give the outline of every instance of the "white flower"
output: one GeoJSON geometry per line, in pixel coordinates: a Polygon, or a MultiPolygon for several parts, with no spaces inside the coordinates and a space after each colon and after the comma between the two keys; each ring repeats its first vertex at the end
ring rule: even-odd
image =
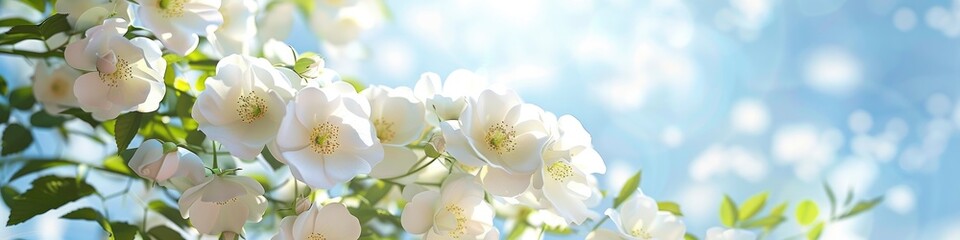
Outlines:
{"type": "Polygon", "coordinates": [[[588,240],[620,240],[625,238],[621,237],[620,233],[605,229],[598,229],[592,232],[591,232],[587,235],[585,239],[588,240]]]}
{"type": "Polygon", "coordinates": [[[195,50],[199,42],[199,35],[206,35],[208,31],[213,31],[224,22],[223,17],[219,11],[221,0],[141,0],[138,16],[145,28],[152,31],[165,47],[178,54],[184,56],[195,50]]]}
{"type": "Polygon", "coordinates": [[[128,40],[122,36],[126,33],[128,24],[125,20],[117,18],[104,20],[102,25],[93,27],[86,31],[87,38],[68,44],[65,53],[65,59],[70,66],[85,71],[94,71],[81,76],[76,80],[73,90],[83,111],[91,112],[94,118],[101,121],[115,118],[121,113],[131,111],[149,112],[157,110],[166,90],[163,80],[166,62],[162,57],[159,45],[154,41],[140,37],[128,40]]]}
{"type": "Polygon", "coordinates": [[[615,224],[620,233],[621,237],[626,239],[657,240],[676,240],[683,239],[685,232],[685,225],[679,218],[668,212],[658,210],[657,202],[653,199],[645,195],[637,188],[637,192],[631,196],[616,209],[607,209],[606,214],[615,224]]]}
{"type": "Polygon", "coordinates": [[[129,3],[124,0],[69,0],[67,1],[57,1],[54,7],[58,13],[67,14],[67,21],[77,30],[84,30],[99,24],[104,20],[113,17],[121,18],[129,22],[131,18],[129,10],[129,3]]]}
{"type": "Polygon", "coordinates": [[[413,198],[403,209],[401,217],[401,222],[404,229],[413,234],[425,234],[424,239],[498,239],[499,232],[492,224],[494,213],[493,209],[484,199],[484,192],[474,178],[468,175],[452,175],[445,180],[440,190],[430,190],[418,193],[413,198]]]}
{"type": "Polygon", "coordinates": [[[720,227],[714,227],[707,230],[706,236],[705,240],[756,240],[758,236],[754,233],[746,230],[738,229],[727,229],[720,227]]]}
{"type": "Polygon", "coordinates": [[[274,1],[266,6],[266,11],[262,11],[262,16],[259,18],[257,23],[259,31],[257,35],[259,42],[264,43],[271,39],[282,40],[286,39],[292,29],[293,21],[298,11],[298,6],[296,2],[290,1],[274,1]]]}
{"type": "Polygon", "coordinates": [[[286,110],[284,100],[292,98],[293,90],[285,76],[263,59],[237,55],[231,55],[221,60],[217,65],[216,75],[206,80],[206,88],[197,98],[192,114],[199,124],[199,129],[211,139],[219,142],[232,154],[241,159],[254,159],[262,150],[264,146],[275,138],[286,110]]]}
{"type": "Polygon", "coordinates": [[[273,240],[330,239],[358,239],[361,233],[361,226],[358,219],[349,213],[347,209],[343,204],[337,203],[332,203],[322,207],[315,205],[308,210],[296,216],[292,216],[284,217],[281,221],[280,231],[272,238],[273,240]]]}
{"type": "Polygon", "coordinates": [[[476,100],[470,99],[459,121],[446,121],[440,124],[447,144],[447,152],[463,163],[474,166],[478,166],[485,162],[490,165],[483,167],[480,173],[481,181],[485,189],[496,196],[511,197],[520,194],[530,186],[532,175],[540,171],[542,164],[542,153],[549,134],[542,121],[543,111],[537,106],[523,103],[514,91],[507,90],[484,90],[476,100]]]}
{"type": "Polygon", "coordinates": [[[159,182],[171,181],[179,189],[184,190],[202,182],[204,177],[204,168],[199,157],[188,150],[180,148],[171,143],[163,143],[153,138],[142,143],[131,158],[128,164],[133,171],[143,178],[150,179],[159,182]]]}
{"type": "Polygon", "coordinates": [[[337,82],[328,87],[320,88],[314,86],[303,88],[287,106],[287,110],[277,134],[276,145],[271,151],[277,158],[289,165],[291,171],[296,178],[315,188],[330,188],[336,184],[346,182],[358,174],[368,174],[374,165],[378,164],[384,157],[384,149],[377,139],[373,124],[369,121],[370,105],[363,97],[356,93],[352,86],[344,82],[337,82]]]}
{"type": "Polygon", "coordinates": [[[207,37],[211,44],[218,52],[222,56],[233,54],[249,55],[255,38],[257,34],[255,18],[258,7],[257,1],[252,0],[223,0],[219,10],[223,18],[222,24],[214,31],[208,28],[207,37]]]}
{"type": "Polygon", "coordinates": [[[326,0],[319,3],[310,17],[310,25],[316,34],[323,40],[335,46],[342,47],[354,42],[360,38],[361,33],[379,24],[383,21],[383,17],[381,7],[377,1],[363,0],[348,0],[344,1],[338,0],[326,0]]]}
{"type": "Polygon", "coordinates": [[[65,64],[63,64],[51,71],[45,61],[39,61],[36,67],[35,74],[33,78],[33,92],[38,102],[42,104],[46,112],[52,115],[58,114],[67,108],[80,106],[73,90],[75,80],[80,76],[79,72],[65,64]]]}
{"type": "MultiPolygon", "coordinates": [[[[590,174],[603,174],[606,170],[604,162],[592,147],[591,138],[577,119],[569,115],[564,115],[558,119],[555,129],[554,138],[544,151],[544,166],[541,171],[543,196],[552,205],[551,209],[559,215],[576,224],[580,224],[587,219],[596,219],[600,215],[589,208],[597,205],[602,197],[597,186],[596,179],[590,174]]],[[[555,119],[548,113],[546,119],[555,119]]]]}
{"type": "Polygon", "coordinates": [[[193,226],[202,234],[214,235],[224,232],[242,233],[242,227],[246,221],[260,222],[268,204],[265,197],[263,197],[264,190],[262,186],[252,178],[244,176],[225,175],[208,177],[206,181],[185,191],[178,202],[181,215],[185,218],[189,218],[193,226]]]}
{"type": "Polygon", "coordinates": [[[414,90],[416,97],[425,103],[427,110],[430,114],[426,117],[428,122],[436,126],[440,121],[460,119],[458,118],[466,106],[468,98],[477,96],[482,90],[486,88],[487,83],[486,79],[481,77],[470,71],[462,69],[459,69],[452,72],[446,79],[445,83],[441,84],[439,75],[435,73],[430,72],[422,74],[415,86],[414,90]]]}
{"type": "Polygon", "coordinates": [[[390,158],[374,167],[370,175],[377,178],[386,178],[399,176],[405,173],[392,173],[399,169],[407,169],[415,163],[418,159],[415,153],[405,146],[417,140],[423,132],[426,125],[423,119],[425,112],[424,106],[413,96],[412,89],[401,87],[395,89],[383,86],[371,86],[360,92],[369,101],[371,108],[370,120],[376,130],[376,136],[385,147],[385,151],[390,158]]]}

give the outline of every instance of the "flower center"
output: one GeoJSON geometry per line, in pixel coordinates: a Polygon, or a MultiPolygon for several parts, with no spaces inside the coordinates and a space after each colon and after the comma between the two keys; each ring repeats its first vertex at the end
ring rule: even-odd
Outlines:
{"type": "Polygon", "coordinates": [[[561,182],[569,178],[573,175],[572,167],[566,163],[561,161],[557,161],[548,167],[547,171],[552,178],[557,181],[561,182]]]}
{"type": "Polygon", "coordinates": [[[238,115],[240,116],[240,120],[245,123],[251,123],[263,117],[267,112],[268,108],[265,103],[264,99],[258,96],[254,92],[250,92],[241,96],[238,100],[239,107],[237,109],[238,115]]]}
{"type": "Polygon", "coordinates": [[[312,140],[311,147],[316,153],[328,155],[334,153],[335,151],[340,145],[338,141],[340,128],[328,122],[324,122],[313,129],[310,139],[312,140]]]}
{"type": "Polygon", "coordinates": [[[185,0],[160,0],[158,5],[161,10],[161,16],[167,18],[178,17],[183,16],[184,12],[184,8],[185,0]]]}
{"type": "Polygon", "coordinates": [[[101,79],[107,86],[112,87],[117,87],[121,81],[132,78],[132,68],[126,60],[122,59],[117,59],[115,66],[112,72],[107,71],[105,72],[98,72],[101,79]]]}
{"type": "Polygon", "coordinates": [[[643,239],[651,239],[652,237],[650,233],[643,227],[638,227],[640,228],[635,228],[631,230],[630,234],[635,237],[637,237],[643,239]]]}
{"type": "Polygon", "coordinates": [[[376,130],[377,136],[380,141],[383,142],[391,141],[394,137],[396,133],[392,130],[394,123],[385,120],[381,118],[373,120],[373,124],[376,130]]]}
{"type": "Polygon", "coordinates": [[[310,234],[307,237],[308,240],[324,240],[328,239],[323,235],[315,232],[310,234]]]}
{"type": "Polygon", "coordinates": [[[229,200],[215,202],[216,205],[222,206],[230,204],[237,202],[237,197],[233,197],[235,198],[227,199],[229,200]]]}
{"type": "Polygon", "coordinates": [[[456,223],[456,228],[449,232],[449,236],[453,238],[458,239],[465,234],[466,227],[466,223],[467,219],[464,215],[464,209],[459,206],[451,204],[446,206],[444,209],[454,216],[456,223]]]}
{"type": "Polygon", "coordinates": [[[51,82],[50,90],[53,95],[59,98],[65,96],[66,92],[66,87],[64,81],[64,79],[58,78],[54,78],[51,82]]]}
{"type": "Polygon", "coordinates": [[[501,121],[488,129],[484,137],[484,140],[487,144],[488,149],[495,151],[499,154],[501,154],[515,150],[516,146],[516,131],[514,131],[513,127],[508,125],[501,121]]]}

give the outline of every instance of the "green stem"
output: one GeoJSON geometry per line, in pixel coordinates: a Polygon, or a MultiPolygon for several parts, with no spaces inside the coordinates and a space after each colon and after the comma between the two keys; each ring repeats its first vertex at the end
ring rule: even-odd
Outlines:
{"type": "Polygon", "coordinates": [[[4,54],[17,55],[27,57],[40,58],[59,57],[63,57],[63,52],[56,51],[42,52],[44,53],[38,52],[26,51],[22,50],[10,49],[0,49],[0,54],[4,54]]]}
{"type": "Polygon", "coordinates": [[[591,230],[592,231],[594,231],[598,229],[603,223],[609,219],[609,216],[606,216],[598,222],[597,223],[591,230]]]}
{"type": "Polygon", "coordinates": [[[440,158],[438,156],[437,158],[433,158],[432,160],[425,164],[417,168],[412,171],[407,172],[407,173],[400,176],[393,177],[384,179],[385,180],[393,180],[409,176],[420,171],[424,169],[430,165],[438,159],[440,158]]]}

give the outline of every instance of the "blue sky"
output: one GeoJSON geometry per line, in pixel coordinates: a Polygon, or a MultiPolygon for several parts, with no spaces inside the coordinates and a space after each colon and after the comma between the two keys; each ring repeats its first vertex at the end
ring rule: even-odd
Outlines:
{"type": "MultiPolygon", "coordinates": [[[[688,230],[701,237],[708,227],[720,225],[717,213],[723,193],[740,201],[760,191],[769,191],[773,202],[810,198],[826,206],[821,184],[828,181],[838,191],[851,188],[862,198],[886,195],[886,202],[867,215],[827,228],[826,239],[960,239],[959,194],[954,183],[960,182],[957,140],[960,116],[960,1],[867,0],[863,1],[825,0],[634,1],[526,0],[386,1],[392,17],[365,32],[350,50],[361,53],[349,57],[322,46],[298,16],[286,41],[301,52],[313,51],[325,56],[329,67],[370,84],[412,87],[422,72],[432,71],[444,76],[462,67],[488,76],[492,82],[516,89],[525,100],[558,114],[572,114],[582,121],[607,164],[609,173],[599,177],[603,186],[614,191],[633,171],[644,169],[643,191],[657,200],[678,201],[683,207],[688,230]]],[[[29,73],[13,67],[0,67],[5,78],[25,80],[29,73]]],[[[773,236],[787,237],[801,230],[786,226],[773,236]]],[[[82,230],[87,223],[68,223],[67,230],[82,230]]],[[[15,59],[4,57],[4,66],[14,66],[15,59]]],[[[26,225],[12,232],[34,232],[26,225]]],[[[66,155],[83,146],[65,148],[66,155]]],[[[49,226],[51,220],[34,226],[49,226]]]]}

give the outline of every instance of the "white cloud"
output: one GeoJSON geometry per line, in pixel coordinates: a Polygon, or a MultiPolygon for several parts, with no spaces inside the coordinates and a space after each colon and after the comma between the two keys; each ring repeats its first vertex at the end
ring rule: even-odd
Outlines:
{"type": "Polygon", "coordinates": [[[912,188],[907,185],[902,184],[892,187],[886,191],[885,202],[887,207],[896,212],[902,215],[908,214],[912,212],[915,206],[916,198],[915,194],[912,188]]]}
{"type": "Polygon", "coordinates": [[[731,146],[713,145],[698,156],[695,160],[691,162],[689,170],[691,177],[698,181],[706,181],[717,175],[722,175],[728,173],[733,173],[742,178],[752,182],[757,182],[763,180],[767,173],[768,166],[762,154],[747,150],[740,146],[731,146]]]}
{"type": "Polygon", "coordinates": [[[842,134],[836,129],[830,129],[822,130],[807,124],[797,124],[781,127],[775,132],[772,139],[771,152],[777,162],[794,165],[794,171],[796,176],[800,179],[808,182],[818,180],[821,171],[833,161],[836,156],[837,151],[843,146],[844,138],[842,134]]]}
{"type": "Polygon", "coordinates": [[[863,70],[860,60],[846,49],[837,47],[822,47],[813,51],[808,57],[804,66],[804,70],[807,84],[813,89],[824,93],[840,95],[845,95],[855,90],[861,84],[863,76],[862,75],[863,70]]]}
{"type": "Polygon", "coordinates": [[[677,147],[683,144],[684,138],[683,132],[678,127],[674,126],[669,126],[662,131],[661,136],[661,140],[663,144],[669,147],[677,147]]]}
{"type": "Polygon", "coordinates": [[[752,134],[760,134],[765,132],[770,122],[770,115],[766,106],[762,101],[755,99],[748,98],[746,99],[742,99],[735,104],[730,114],[731,122],[734,128],[735,129],[741,132],[752,134]]]}
{"type": "Polygon", "coordinates": [[[872,186],[879,175],[879,167],[873,162],[862,158],[851,157],[834,167],[828,179],[833,188],[840,192],[844,192],[851,190],[857,195],[864,195],[872,186]]]}

